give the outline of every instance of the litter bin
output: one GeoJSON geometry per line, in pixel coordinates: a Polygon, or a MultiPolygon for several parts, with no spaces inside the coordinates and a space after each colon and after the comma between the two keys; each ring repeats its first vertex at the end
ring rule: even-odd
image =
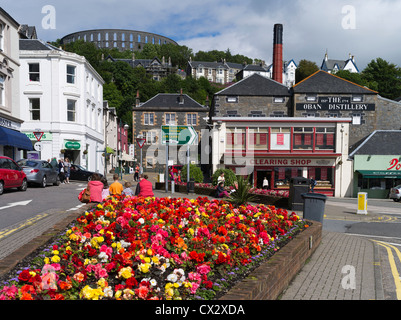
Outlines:
{"type": "Polygon", "coordinates": [[[304,198],[303,217],[306,220],[310,220],[317,221],[323,223],[323,219],[325,207],[325,204],[327,197],[326,195],[315,193],[307,193],[302,195],[303,200],[304,198]]]}
{"type": "Polygon", "coordinates": [[[194,190],[195,186],[195,182],[193,178],[192,177],[188,183],[187,181],[187,191],[188,193],[192,193],[196,192],[194,190]]]}
{"type": "Polygon", "coordinates": [[[301,195],[305,193],[308,193],[310,188],[310,183],[309,179],[302,177],[293,177],[295,178],[291,178],[290,182],[289,199],[289,209],[294,210],[301,211],[303,208],[303,199],[301,195]]]}

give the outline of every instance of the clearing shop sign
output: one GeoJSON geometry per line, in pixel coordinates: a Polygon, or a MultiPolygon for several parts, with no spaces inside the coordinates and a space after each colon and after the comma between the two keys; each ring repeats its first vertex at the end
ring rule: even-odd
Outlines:
{"type": "Polygon", "coordinates": [[[361,102],[357,102],[353,101],[351,97],[327,96],[329,97],[318,97],[317,103],[296,103],[296,110],[302,110],[306,111],[311,110],[336,111],[375,111],[375,104],[370,104],[361,102]]]}

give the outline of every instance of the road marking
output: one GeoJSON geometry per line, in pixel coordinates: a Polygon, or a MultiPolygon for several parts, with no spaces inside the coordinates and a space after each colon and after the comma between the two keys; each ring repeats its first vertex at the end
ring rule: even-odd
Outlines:
{"type": "Polygon", "coordinates": [[[7,228],[0,231],[0,240],[3,238],[8,236],[17,231],[35,223],[36,222],[44,218],[50,214],[46,213],[43,213],[45,214],[39,214],[25,221],[24,223],[13,226],[7,229],[7,228]]]}
{"type": "Polygon", "coordinates": [[[375,242],[386,249],[387,251],[389,261],[394,280],[396,291],[397,300],[401,300],[401,283],[400,276],[398,272],[393,253],[392,252],[391,248],[394,249],[397,255],[400,262],[401,262],[401,252],[396,248],[395,247],[384,242],[373,240],[375,242]]]}
{"type": "Polygon", "coordinates": [[[6,206],[2,207],[0,207],[0,210],[2,210],[17,206],[25,206],[29,204],[32,200],[25,200],[27,201],[22,201],[18,202],[10,203],[6,206]]]}
{"type": "Polygon", "coordinates": [[[75,207],[71,208],[65,211],[74,211],[80,208],[86,204],[84,203],[82,204],[80,204],[75,207]]]}

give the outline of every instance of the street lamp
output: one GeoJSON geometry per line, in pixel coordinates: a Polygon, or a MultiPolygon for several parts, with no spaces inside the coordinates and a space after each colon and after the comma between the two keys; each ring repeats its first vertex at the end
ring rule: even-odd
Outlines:
{"type": "Polygon", "coordinates": [[[142,161],[142,149],[146,141],[146,137],[145,139],[142,134],[140,134],[138,135],[136,140],[138,145],[140,149],[140,174],[144,173],[143,172],[142,161]]]}

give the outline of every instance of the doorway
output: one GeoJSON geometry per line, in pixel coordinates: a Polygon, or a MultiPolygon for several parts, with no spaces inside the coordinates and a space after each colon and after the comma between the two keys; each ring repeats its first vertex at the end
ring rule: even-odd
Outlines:
{"type": "Polygon", "coordinates": [[[67,158],[69,159],[71,164],[81,165],[80,164],[80,151],[78,150],[66,150],[64,154],[64,159],[67,158]]]}
{"type": "Polygon", "coordinates": [[[256,184],[256,188],[261,189],[263,188],[263,182],[264,178],[267,178],[268,183],[269,181],[269,187],[267,188],[271,189],[272,183],[271,179],[272,177],[272,170],[267,170],[259,170],[257,171],[256,184]]]}

